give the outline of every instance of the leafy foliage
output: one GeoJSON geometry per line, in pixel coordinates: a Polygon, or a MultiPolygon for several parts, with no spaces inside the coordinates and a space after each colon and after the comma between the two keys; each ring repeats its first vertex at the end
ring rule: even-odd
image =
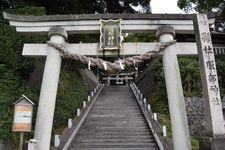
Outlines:
{"type": "MultiPolygon", "coordinates": [[[[39,94],[33,89],[28,86],[28,80],[30,72],[33,70],[34,64],[30,59],[21,56],[23,44],[26,42],[28,43],[37,41],[41,42],[45,38],[41,36],[27,36],[16,33],[15,29],[7,24],[3,19],[2,12],[0,15],[2,19],[0,21],[0,80],[0,136],[7,141],[18,141],[17,138],[16,133],[12,133],[12,121],[14,108],[13,105],[14,102],[21,97],[21,94],[25,94],[26,96],[30,97],[36,101],[39,94]]],[[[23,14],[27,14],[27,12],[30,14],[37,14],[39,15],[45,13],[44,8],[28,7],[24,7],[26,8],[4,10],[13,13],[23,14]]]]}
{"type": "MultiPolygon", "coordinates": [[[[23,43],[28,43],[37,41],[41,42],[46,39],[45,37],[41,36],[32,36],[34,35],[27,36],[20,34],[16,33],[15,29],[11,27],[2,19],[0,25],[0,46],[1,44],[0,51],[0,63],[1,63],[7,66],[6,67],[11,69],[16,74],[20,75],[24,77],[28,77],[30,71],[32,70],[33,64],[30,58],[26,58],[21,56],[23,45],[23,43]]],[[[36,15],[44,14],[44,8],[26,7],[25,8],[5,10],[6,11],[11,13],[24,14],[38,14],[36,15]]],[[[1,12],[1,18],[3,17],[1,12]]]]}
{"type": "Polygon", "coordinates": [[[44,0],[28,0],[30,1],[22,0],[17,1],[13,0],[9,0],[5,1],[1,1],[1,4],[0,2],[2,8],[17,7],[23,7],[27,5],[27,4],[37,6],[43,6],[47,9],[47,14],[74,14],[95,13],[125,13],[123,12],[131,13],[138,12],[133,8],[138,6],[142,8],[143,12],[149,13],[150,11],[150,0],[84,0],[68,0],[64,1],[60,0],[50,0],[46,1],[44,0]]]}
{"type": "Polygon", "coordinates": [[[206,13],[214,11],[218,11],[223,13],[222,14],[221,16],[216,18],[215,22],[215,26],[214,30],[218,32],[224,32],[225,30],[225,1],[223,0],[178,0],[178,4],[177,2],[178,7],[182,9],[186,12],[191,12],[189,11],[195,10],[197,12],[202,13],[206,13]]]}
{"type": "Polygon", "coordinates": [[[31,92],[26,85],[25,81],[23,80],[18,76],[14,75],[13,71],[9,70],[2,64],[1,63],[0,72],[0,92],[1,90],[0,99],[0,133],[1,137],[8,140],[11,139],[13,140],[14,138],[11,130],[13,117],[13,111],[14,109],[13,104],[19,97],[20,99],[21,94],[26,94],[24,95],[30,96],[31,94],[31,92]]]}
{"type": "Polygon", "coordinates": [[[151,33],[144,33],[140,34],[136,33],[129,33],[126,37],[125,35],[124,42],[151,42],[155,40],[155,35],[151,33]]]}
{"type": "Polygon", "coordinates": [[[68,118],[74,118],[75,112],[76,112],[76,108],[83,106],[82,105],[83,100],[85,100],[87,96],[87,89],[85,85],[81,75],[77,70],[81,68],[72,69],[72,67],[67,65],[61,70],[58,92],[57,96],[56,107],[54,116],[53,131],[57,132],[60,128],[65,126],[68,118]]]}
{"type": "MultiPolygon", "coordinates": [[[[0,138],[2,138],[6,141],[12,141],[15,145],[18,140],[18,134],[11,131],[13,118],[13,103],[22,96],[20,94],[24,94],[32,100],[35,104],[34,108],[33,121],[33,126],[34,128],[36,115],[41,84],[40,82],[33,85],[29,82],[30,75],[35,68],[43,68],[44,64],[43,59],[26,58],[21,56],[23,45],[25,43],[42,43],[47,41],[47,37],[39,35],[36,36],[32,35],[24,35],[17,33],[14,28],[10,26],[1,18],[0,29],[0,95],[0,138]]],[[[77,64],[74,70],[74,65],[70,65],[66,62],[67,63],[63,67],[60,78],[59,90],[57,98],[55,115],[53,127],[54,131],[58,131],[63,126],[67,123],[67,119],[72,117],[74,112],[76,108],[80,106],[86,95],[86,88],[84,82],[79,73],[81,66],[77,64]]],[[[24,14],[41,15],[45,14],[45,9],[42,7],[39,8],[35,7],[24,7],[22,8],[14,9],[10,9],[4,10],[10,13],[19,14],[24,14]]],[[[32,133],[30,134],[26,134],[26,139],[33,137],[32,133]]]]}
{"type": "Polygon", "coordinates": [[[206,13],[210,11],[212,11],[212,9],[222,10],[221,11],[224,9],[224,4],[225,4],[224,0],[209,0],[211,1],[207,0],[179,0],[178,3],[177,3],[180,8],[186,10],[184,11],[188,12],[194,9],[196,11],[202,13],[206,13]]]}

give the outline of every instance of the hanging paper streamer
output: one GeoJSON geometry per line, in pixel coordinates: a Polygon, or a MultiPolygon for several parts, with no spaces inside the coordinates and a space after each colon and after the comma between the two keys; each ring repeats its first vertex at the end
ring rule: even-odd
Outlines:
{"type": "Polygon", "coordinates": [[[103,61],[104,70],[107,70],[107,64],[104,62],[103,61]]]}
{"type": "Polygon", "coordinates": [[[88,70],[91,70],[91,61],[89,59],[88,66],[88,70]]]}
{"type": "Polygon", "coordinates": [[[134,66],[135,70],[138,70],[138,68],[135,61],[133,61],[134,66]]]}
{"type": "Polygon", "coordinates": [[[121,60],[120,59],[119,63],[121,70],[124,70],[124,67],[121,60]]]}

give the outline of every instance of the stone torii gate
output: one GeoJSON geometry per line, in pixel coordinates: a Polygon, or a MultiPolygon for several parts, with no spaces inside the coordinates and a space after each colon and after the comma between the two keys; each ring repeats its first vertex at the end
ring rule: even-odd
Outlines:
{"type": "MultiPolygon", "coordinates": [[[[198,54],[200,63],[202,84],[203,88],[203,94],[207,119],[207,134],[203,141],[207,143],[208,141],[216,141],[225,135],[225,131],[223,123],[222,109],[221,100],[215,63],[214,53],[212,49],[212,43],[208,25],[213,22],[212,16],[208,16],[203,14],[146,14],[110,14],[68,15],[46,16],[21,16],[4,13],[4,18],[10,20],[10,25],[15,26],[18,32],[29,33],[48,33],[51,42],[64,45],[69,50],[73,49],[72,53],[77,53],[81,55],[94,56],[102,54],[101,52],[98,52],[99,45],[91,43],[68,44],[68,34],[99,34],[99,19],[123,19],[122,24],[123,33],[132,33],[155,32],[160,42],[167,42],[173,40],[176,33],[196,34],[197,47],[195,43],[177,43],[166,48],[163,53],[163,62],[169,105],[171,120],[173,134],[174,150],[190,150],[191,148],[183,92],[178,64],[177,55],[189,55],[198,54]]],[[[47,56],[46,61],[41,89],[37,116],[34,137],[38,141],[37,150],[48,150],[50,146],[51,133],[54,113],[57,90],[61,64],[61,57],[60,52],[51,47],[46,44],[24,44],[23,52],[23,56],[47,56]]],[[[127,56],[142,54],[154,48],[157,43],[124,43],[122,53],[127,56]]],[[[115,52],[105,52],[105,55],[115,55],[115,52]]],[[[210,147],[213,147],[213,142],[210,147]]]]}

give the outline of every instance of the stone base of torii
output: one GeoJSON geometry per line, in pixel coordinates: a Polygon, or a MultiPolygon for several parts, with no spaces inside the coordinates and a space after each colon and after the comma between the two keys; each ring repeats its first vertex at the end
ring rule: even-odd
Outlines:
{"type": "MultiPolygon", "coordinates": [[[[210,149],[217,150],[225,148],[225,136],[225,129],[223,123],[222,107],[214,56],[207,15],[202,14],[194,15],[171,15],[167,14],[157,15],[153,15],[149,14],[145,16],[140,14],[133,17],[128,14],[128,19],[122,14],[125,24],[121,26],[124,27],[126,32],[135,32],[140,31],[144,32],[149,31],[156,31],[160,42],[167,42],[174,39],[175,31],[180,33],[185,32],[194,32],[196,36],[197,48],[197,52],[199,57],[204,101],[206,113],[207,131],[200,139],[200,148],[205,150],[210,149]],[[154,25],[148,23],[152,18],[154,25]],[[141,21],[137,21],[139,16],[141,21]]],[[[171,120],[173,134],[174,148],[176,150],[190,150],[191,148],[189,132],[187,121],[183,92],[177,58],[177,48],[175,45],[171,45],[164,50],[163,55],[163,61],[169,105],[171,120]]],[[[37,115],[34,138],[38,139],[37,150],[46,150],[50,149],[50,143],[55,104],[60,70],[61,62],[61,57],[59,51],[47,45],[41,47],[45,47],[45,56],[47,55],[42,84],[37,115]]],[[[92,24],[98,21],[85,17],[82,23],[82,16],[74,16],[64,17],[57,16],[54,20],[54,16],[48,17],[38,17],[36,21],[34,17],[18,17],[8,14],[4,14],[4,17],[9,20],[11,25],[16,26],[17,31],[24,32],[48,32],[50,37],[50,41],[60,44],[66,44],[68,37],[67,33],[77,33],[88,32],[95,33],[99,30],[98,26],[92,24]],[[93,25],[86,26],[91,28],[76,27],[77,20],[80,24],[89,22],[93,25]],[[66,20],[61,19],[66,17],[66,20]]],[[[42,55],[36,51],[30,52],[26,50],[26,55],[42,55]]],[[[108,18],[105,16],[99,15],[99,17],[108,18]]],[[[33,48],[38,49],[34,44],[33,48]]],[[[32,44],[28,46],[32,49],[32,44]]],[[[111,17],[114,15],[109,15],[107,16],[111,17]]],[[[87,53],[82,55],[88,55],[88,51],[87,53]]],[[[179,47],[182,49],[182,45],[179,47]]]]}

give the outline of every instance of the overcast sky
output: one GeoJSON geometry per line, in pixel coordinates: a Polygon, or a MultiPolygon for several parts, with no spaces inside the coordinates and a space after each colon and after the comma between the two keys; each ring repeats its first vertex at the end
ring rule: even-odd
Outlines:
{"type": "Polygon", "coordinates": [[[151,0],[152,13],[185,13],[177,7],[177,1],[179,0],[151,0]]]}

